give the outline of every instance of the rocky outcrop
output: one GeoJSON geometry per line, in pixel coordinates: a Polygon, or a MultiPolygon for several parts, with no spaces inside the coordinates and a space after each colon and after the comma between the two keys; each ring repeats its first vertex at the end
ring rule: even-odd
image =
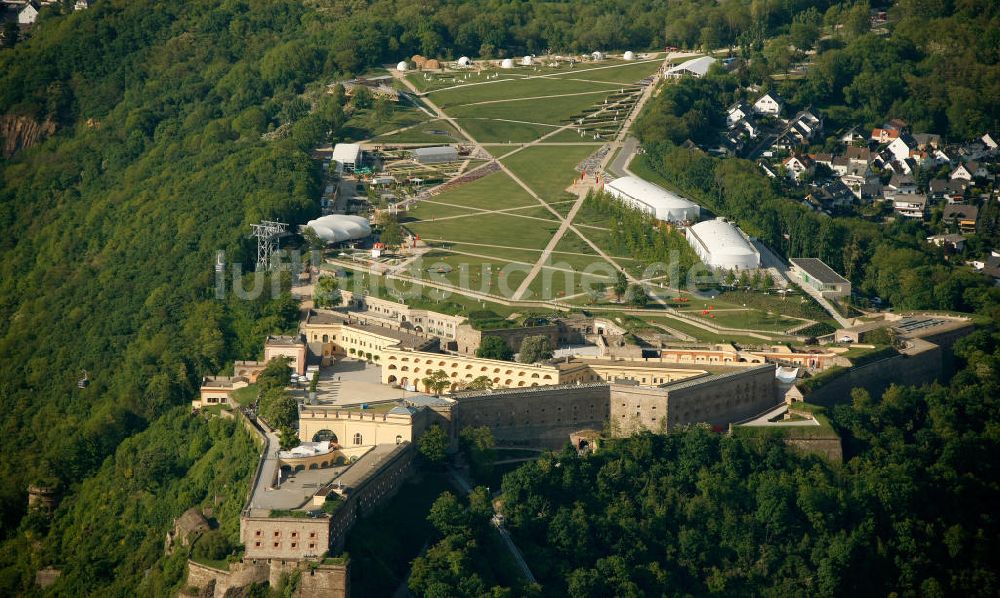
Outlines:
{"type": "Polygon", "coordinates": [[[30,117],[5,114],[0,117],[0,152],[4,157],[9,158],[20,149],[29,147],[55,133],[56,128],[55,123],[47,119],[41,123],[30,117]]]}

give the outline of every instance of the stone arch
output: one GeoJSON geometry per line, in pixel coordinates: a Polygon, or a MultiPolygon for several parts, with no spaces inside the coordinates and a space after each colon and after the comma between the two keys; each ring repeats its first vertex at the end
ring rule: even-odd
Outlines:
{"type": "Polygon", "coordinates": [[[305,466],[303,464],[299,464],[294,467],[294,471],[297,472],[305,470],[305,466]]]}
{"type": "Polygon", "coordinates": [[[329,441],[332,443],[337,443],[338,439],[336,435],[332,430],[326,429],[321,429],[313,435],[312,441],[315,442],[329,441]]]}
{"type": "Polygon", "coordinates": [[[402,366],[400,369],[400,371],[406,372],[409,371],[409,367],[407,366],[402,366]]]}
{"type": "Polygon", "coordinates": [[[458,388],[458,383],[452,383],[450,387],[451,392],[455,392],[458,388]]]}
{"type": "Polygon", "coordinates": [[[525,384],[526,383],[522,380],[518,382],[518,386],[521,387],[523,387],[525,384]]]}
{"type": "Polygon", "coordinates": [[[500,378],[498,377],[493,378],[493,384],[499,384],[500,382],[500,378]]]}
{"type": "Polygon", "coordinates": [[[512,385],[512,381],[511,379],[507,379],[504,384],[507,386],[508,386],[512,385]]]}
{"type": "Polygon", "coordinates": [[[533,387],[537,387],[538,385],[538,383],[536,382],[532,382],[530,386],[533,387]]]}
{"type": "Polygon", "coordinates": [[[397,366],[394,364],[389,364],[387,369],[390,370],[397,370],[397,366]]]}
{"type": "Polygon", "coordinates": [[[330,463],[331,462],[326,461],[322,461],[320,465],[320,468],[325,468],[329,467],[330,463]]]}
{"type": "Polygon", "coordinates": [[[391,375],[390,375],[387,380],[388,384],[392,384],[397,382],[397,378],[395,376],[391,375]]]}
{"type": "Polygon", "coordinates": [[[311,463],[308,468],[310,470],[315,470],[319,469],[319,465],[318,464],[314,462],[315,463],[311,463]]]}

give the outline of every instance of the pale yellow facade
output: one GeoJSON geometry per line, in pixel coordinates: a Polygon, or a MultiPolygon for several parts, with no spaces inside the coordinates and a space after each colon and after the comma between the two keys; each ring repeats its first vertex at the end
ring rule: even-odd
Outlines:
{"type": "Polygon", "coordinates": [[[299,414],[299,438],[303,441],[312,441],[318,438],[333,440],[346,449],[384,444],[398,444],[402,442],[413,442],[426,426],[426,421],[429,414],[425,411],[419,411],[412,415],[402,414],[376,413],[372,410],[347,409],[328,406],[302,405],[299,414]]]}
{"type": "Polygon", "coordinates": [[[450,390],[457,390],[466,384],[481,376],[487,376],[492,382],[494,388],[512,388],[550,385],[571,382],[575,380],[561,380],[562,375],[559,367],[550,365],[532,364],[524,364],[456,355],[413,351],[387,347],[382,353],[381,366],[382,384],[397,385],[407,388],[416,386],[418,390],[423,390],[421,380],[440,369],[446,373],[451,381],[450,390]]]}

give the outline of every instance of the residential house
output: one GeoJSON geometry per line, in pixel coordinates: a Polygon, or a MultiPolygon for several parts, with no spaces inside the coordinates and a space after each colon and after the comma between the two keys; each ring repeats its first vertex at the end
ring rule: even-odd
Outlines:
{"type": "Polygon", "coordinates": [[[860,198],[866,202],[870,202],[883,198],[883,188],[879,179],[876,177],[864,183],[860,186],[860,198]]]}
{"type": "Polygon", "coordinates": [[[91,0],[76,0],[74,7],[74,11],[84,10],[90,7],[91,0]]]}
{"type": "Polygon", "coordinates": [[[980,139],[989,152],[996,152],[998,149],[998,142],[992,137],[990,133],[985,133],[980,139]]]}
{"type": "Polygon", "coordinates": [[[864,135],[859,132],[858,128],[855,126],[849,129],[838,137],[838,141],[846,145],[852,145],[858,142],[865,141],[864,135]]]}
{"type": "Polygon", "coordinates": [[[952,146],[936,149],[931,152],[931,156],[934,162],[938,165],[950,164],[953,165],[958,163],[962,157],[956,148],[952,146]]]}
{"type": "Polygon", "coordinates": [[[794,155],[781,162],[786,170],[787,176],[797,183],[805,173],[811,173],[814,166],[811,159],[807,156],[801,155],[794,155]]]}
{"type": "Polygon", "coordinates": [[[902,134],[890,142],[886,149],[893,155],[895,160],[902,161],[907,160],[917,151],[918,143],[913,137],[908,134],[902,134]]]}
{"type": "Polygon", "coordinates": [[[765,161],[759,161],[758,164],[769,178],[777,178],[778,174],[777,170],[775,169],[765,161]]]}
{"type": "Polygon", "coordinates": [[[809,195],[810,202],[820,208],[828,210],[851,205],[856,198],[853,192],[839,180],[834,180],[823,185],[809,195]]]}
{"type": "Polygon", "coordinates": [[[956,167],[950,174],[951,180],[959,179],[963,179],[970,182],[976,178],[984,178],[989,176],[989,171],[982,164],[975,162],[966,162],[956,167]]]}
{"type": "Polygon", "coordinates": [[[751,139],[755,139],[761,134],[762,130],[752,119],[743,118],[734,125],[733,130],[741,134],[745,132],[751,139]]]}
{"type": "Polygon", "coordinates": [[[732,105],[727,111],[727,126],[730,128],[734,128],[739,121],[753,115],[752,109],[745,102],[739,102],[732,105]]]}
{"type": "Polygon", "coordinates": [[[886,200],[892,200],[896,197],[902,195],[909,195],[916,194],[917,190],[916,182],[912,175],[898,174],[894,173],[888,184],[883,188],[883,195],[886,200]]]}
{"type": "Polygon", "coordinates": [[[899,196],[893,200],[893,205],[894,211],[897,215],[908,218],[918,218],[922,220],[926,217],[927,207],[927,199],[925,195],[917,194],[899,196]]]}
{"type": "Polygon", "coordinates": [[[1000,253],[994,250],[991,255],[981,260],[972,261],[971,264],[977,271],[993,278],[996,284],[1000,285],[1000,253]]]}
{"type": "Polygon", "coordinates": [[[33,0],[30,0],[24,4],[22,8],[18,11],[17,16],[19,25],[31,25],[35,23],[39,14],[40,9],[40,5],[33,0]]]}
{"type": "Polygon", "coordinates": [[[965,237],[958,234],[944,234],[927,237],[927,242],[939,247],[945,247],[953,250],[957,252],[963,251],[965,246],[965,237]]]}
{"type": "Polygon", "coordinates": [[[960,161],[977,161],[986,157],[990,153],[986,145],[981,140],[977,139],[963,144],[957,148],[960,156],[960,161]]]}
{"type": "Polygon", "coordinates": [[[774,92],[768,92],[759,98],[753,105],[753,109],[756,113],[778,117],[781,113],[784,105],[784,100],[774,92]]]}
{"type": "Polygon", "coordinates": [[[863,165],[851,163],[844,174],[840,178],[842,183],[852,190],[856,197],[861,198],[861,189],[863,185],[877,179],[868,165],[863,165]]]}
{"type": "Polygon", "coordinates": [[[883,164],[882,169],[895,173],[909,175],[913,173],[916,167],[916,161],[912,158],[908,158],[903,160],[892,160],[883,164]]]}
{"type": "Polygon", "coordinates": [[[844,155],[847,160],[851,163],[857,164],[868,165],[872,163],[873,157],[871,150],[866,147],[852,147],[854,146],[846,148],[844,155]]]}
{"type": "Polygon", "coordinates": [[[949,224],[956,224],[959,231],[963,234],[975,234],[978,217],[978,208],[975,206],[960,204],[952,204],[945,207],[942,216],[942,222],[949,224]]]}
{"type": "Polygon", "coordinates": [[[879,143],[882,144],[888,143],[899,137],[901,131],[894,129],[878,128],[874,128],[871,134],[870,139],[879,143]]]}
{"type": "Polygon", "coordinates": [[[965,201],[965,192],[970,183],[967,180],[959,178],[957,179],[932,179],[929,183],[929,195],[932,200],[936,202],[949,203],[961,203],[965,201]]]}
{"type": "Polygon", "coordinates": [[[940,146],[940,135],[924,133],[919,133],[911,135],[917,145],[917,150],[926,151],[939,148],[940,146]]]}
{"type": "Polygon", "coordinates": [[[772,144],[772,148],[790,151],[807,144],[822,131],[822,120],[817,117],[809,111],[801,111],[788,121],[785,127],[772,144]]]}

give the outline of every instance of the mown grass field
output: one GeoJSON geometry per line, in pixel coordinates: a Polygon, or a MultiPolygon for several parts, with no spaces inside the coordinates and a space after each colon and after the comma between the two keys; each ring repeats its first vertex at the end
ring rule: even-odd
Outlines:
{"type": "Polygon", "coordinates": [[[580,175],[573,168],[598,148],[593,146],[575,146],[531,146],[503,160],[504,164],[520,178],[546,202],[561,201],[577,197],[565,191],[580,175]]]}

